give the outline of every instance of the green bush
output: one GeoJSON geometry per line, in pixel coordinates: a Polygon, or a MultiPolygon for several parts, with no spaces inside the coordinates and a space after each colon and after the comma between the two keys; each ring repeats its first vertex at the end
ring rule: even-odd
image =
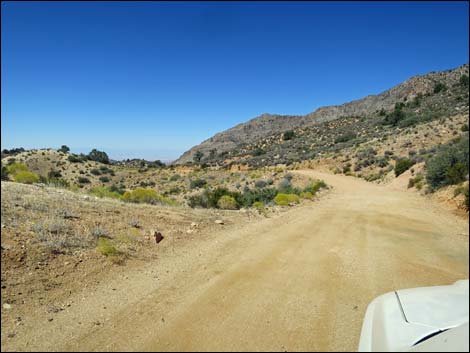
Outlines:
{"type": "Polygon", "coordinates": [[[102,198],[104,197],[118,199],[122,196],[118,193],[119,192],[113,191],[109,188],[102,186],[96,186],[98,187],[94,187],[89,190],[89,193],[93,195],[102,198]]]}
{"type": "Polygon", "coordinates": [[[78,177],[77,179],[80,184],[85,184],[90,183],[90,180],[88,178],[84,177],[78,177]]]}
{"type": "Polygon", "coordinates": [[[103,237],[99,237],[97,245],[97,249],[99,250],[101,254],[106,256],[109,257],[114,257],[118,255],[119,255],[119,251],[116,248],[110,241],[109,239],[103,237]]]}
{"type": "Polygon", "coordinates": [[[465,74],[463,74],[460,78],[459,82],[461,86],[468,87],[469,85],[469,76],[465,74]]]}
{"type": "Polygon", "coordinates": [[[8,173],[14,175],[22,171],[28,171],[28,167],[24,164],[13,162],[15,163],[10,164],[7,168],[8,173]]]}
{"type": "Polygon", "coordinates": [[[178,174],[175,174],[171,176],[169,180],[172,181],[176,181],[180,179],[182,177],[178,174]]]}
{"type": "Polygon", "coordinates": [[[8,169],[9,168],[5,166],[4,167],[2,163],[1,168],[1,180],[9,180],[9,177],[10,173],[8,169]]]}
{"type": "Polygon", "coordinates": [[[206,180],[202,179],[195,179],[190,182],[190,187],[191,189],[200,188],[204,187],[207,183],[206,180]]]}
{"type": "Polygon", "coordinates": [[[39,176],[36,174],[32,172],[28,171],[19,171],[14,174],[14,180],[17,182],[26,184],[30,184],[39,182],[39,176]]]}
{"type": "Polygon", "coordinates": [[[68,161],[72,163],[83,163],[84,161],[84,159],[83,158],[72,154],[67,157],[68,161]]]}
{"type": "Polygon", "coordinates": [[[310,192],[302,192],[300,195],[301,198],[312,200],[314,197],[314,195],[310,192]]]}
{"type": "Polygon", "coordinates": [[[394,169],[395,174],[397,177],[406,171],[412,166],[414,165],[414,162],[412,160],[406,159],[402,159],[398,161],[397,162],[394,169]]]}
{"type": "Polygon", "coordinates": [[[348,132],[335,139],[335,143],[343,143],[351,140],[355,138],[356,138],[356,134],[351,132],[348,132]]]}
{"type": "Polygon", "coordinates": [[[253,207],[259,209],[263,209],[264,207],[264,203],[260,201],[257,201],[253,203],[252,206],[253,207]]]}
{"type": "Polygon", "coordinates": [[[106,183],[110,181],[110,178],[106,176],[101,176],[99,179],[101,182],[106,183]]]}
{"type": "Polygon", "coordinates": [[[295,135],[294,131],[290,130],[283,133],[283,140],[285,140],[285,141],[293,139],[295,136],[295,135]]]}
{"type": "Polygon", "coordinates": [[[292,203],[299,203],[300,201],[299,196],[295,194],[287,194],[279,193],[279,195],[278,193],[274,199],[274,203],[275,201],[276,205],[284,206],[288,205],[292,203]]]}
{"type": "Polygon", "coordinates": [[[438,93],[442,91],[443,91],[447,90],[447,86],[443,83],[441,82],[439,82],[435,84],[433,92],[437,94],[438,93]]]}
{"type": "Polygon", "coordinates": [[[305,187],[303,191],[311,193],[313,196],[321,189],[326,188],[328,187],[326,183],[322,180],[318,180],[305,187]]]}
{"type": "Polygon", "coordinates": [[[447,185],[457,184],[465,180],[469,172],[469,137],[466,135],[443,146],[439,149],[435,156],[430,159],[426,162],[426,178],[429,185],[434,189],[447,185]]]}
{"type": "Polygon", "coordinates": [[[152,189],[137,188],[132,191],[126,191],[121,197],[122,200],[126,202],[138,203],[161,204],[175,204],[175,201],[168,198],[162,196],[152,189]]]}
{"type": "Polygon", "coordinates": [[[424,179],[424,176],[420,175],[418,175],[414,178],[411,178],[409,179],[408,188],[411,188],[415,187],[419,190],[423,187],[422,183],[424,179]]]}
{"type": "Polygon", "coordinates": [[[232,197],[227,195],[223,195],[218,201],[217,204],[220,209],[233,210],[234,210],[238,209],[238,205],[236,200],[232,197]]]}
{"type": "Polygon", "coordinates": [[[99,169],[93,168],[95,169],[91,169],[90,172],[92,174],[96,176],[101,175],[101,171],[99,169]]]}

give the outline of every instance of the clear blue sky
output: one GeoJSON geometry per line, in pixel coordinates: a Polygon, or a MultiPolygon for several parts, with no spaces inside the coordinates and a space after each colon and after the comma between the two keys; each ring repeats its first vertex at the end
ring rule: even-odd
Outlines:
{"type": "Polygon", "coordinates": [[[172,159],[187,149],[218,132],[263,113],[306,114],[323,105],[339,104],[387,89],[413,75],[453,68],[468,62],[469,40],[468,2],[415,2],[379,3],[235,2],[215,3],[111,2],[2,2],[1,125],[1,148],[23,147],[28,148],[58,147],[66,143],[76,152],[86,152],[95,147],[105,150],[113,158],[141,157],[149,159],[172,159]]]}

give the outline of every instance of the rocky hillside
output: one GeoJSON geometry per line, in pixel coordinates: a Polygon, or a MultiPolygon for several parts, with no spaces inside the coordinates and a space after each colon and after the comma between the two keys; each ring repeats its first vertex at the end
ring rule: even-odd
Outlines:
{"type": "Polygon", "coordinates": [[[308,128],[342,118],[359,117],[365,119],[382,117],[394,110],[397,103],[415,102],[423,100],[429,102],[427,111],[444,107],[454,106],[456,102],[464,108],[468,106],[468,74],[469,66],[466,64],[455,69],[441,72],[433,72],[420,76],[415,76],[392,88],[377,95],[371,95],[364,98],[337,106],[322,107],[311,113],[301,116],[278,115],[264,114],[249,121],[217,134],[186,152],[173,163],[178,164],[185,164],[192,163],[199,154],[201,162],[213,163],[228,159],[237,160],[240,155],[239,149],[256,143],[291,130],[308,128]],[[461,83],[463,77],[467,76],[467,85],[461,83]],[[435,95],[440,95],[440,99],[431,99],[435,95]]]}

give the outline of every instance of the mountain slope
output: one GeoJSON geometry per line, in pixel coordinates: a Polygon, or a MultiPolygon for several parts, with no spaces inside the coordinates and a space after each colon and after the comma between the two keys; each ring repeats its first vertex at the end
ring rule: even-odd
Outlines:
{"type": "MultiPolygon", "coordinates": [[[[435,94],[436,85],[441,84],[445,87],[456,87],[463,75],[468,75],[468,63],[455,69],[441,72],[433,72],[420,76],[415,76],[392,88],[377,95],[370,95],[358,100],[335,106],[322,107],[311,113],[301,116],[278,115],[264,114],[247,122],[239,124],[232,128],[217,134],[185,152],[174,164],[184,164],[192,162],[196,151],[202,152],[208,162],[215,160],[217,156],[225,156],[230,152],[235,150],[242,145],[252,144],[268,137],[299,128],[307,128],[344,117],[350,117],[354,116],[369,117],[377,116],[382,109],[386,112],[392,111],[396,103],[403,102],[410,102],[420,96],[428,97],[435,94]]],[[[452,103],[445,101],[446,106],[452,103]]],[[[468,106],[468,99],[466,105],[468,106]]]]}

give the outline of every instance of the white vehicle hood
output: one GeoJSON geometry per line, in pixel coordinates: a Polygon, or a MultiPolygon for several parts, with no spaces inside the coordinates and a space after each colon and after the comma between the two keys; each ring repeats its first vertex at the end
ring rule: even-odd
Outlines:
{"type": "Polygon", "coordinates": [[[457,281],[453,286],[444,286],[426,287],[411,289],[398,290],[397,292],[407,322],[411,323],[424,325],[438,329],[445,329],[458,326],[468,321],[469,315],[469,280],[457,281]]]}
{"type": "Polygon", "coordinates": [[[463,280],[448,286],[425,287],[401,290],[384,294],[374,299],[368,307],[364,318],[359,345],[359,351],[408,351],[418,343],[439,332],[465,324],[469,319],[468,307],[469,293],[469,280],[463,280]]]}

